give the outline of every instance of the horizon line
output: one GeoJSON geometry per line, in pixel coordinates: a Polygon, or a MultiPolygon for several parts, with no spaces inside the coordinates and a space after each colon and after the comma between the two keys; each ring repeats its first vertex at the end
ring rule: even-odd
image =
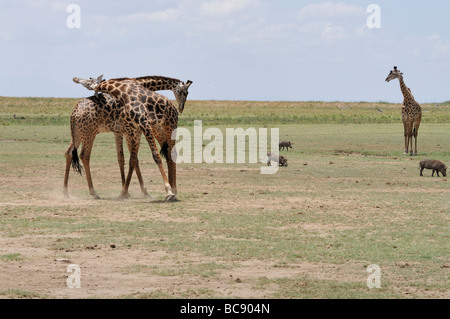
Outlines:
{"type": "MultiPolygon", "coordinates": [[[[402,102],[393,102],[380,100],[376,101],[368,101],[358,100],[360,101],[352,100],[256,100],[248,99],[250,100],[242,99],[192,99],[186,101],[202,101],[235,102],[281,102],[288,103],[311,102],[336,103],[371,103],[394,104],[402,104],[402,102]]],[[[26,98],[59,99],[82,99],[88,97],[66,97],[44,96],[8,96],[0,95],[0,98],[26,98]]],[[[450,100],[438,102],[439,101],[428,102],[421,102],[418,104],[443,104],[450,103],[450,100]]],[[[173,99],[168,99],[171,101],[176,101],[173,99]]]]}

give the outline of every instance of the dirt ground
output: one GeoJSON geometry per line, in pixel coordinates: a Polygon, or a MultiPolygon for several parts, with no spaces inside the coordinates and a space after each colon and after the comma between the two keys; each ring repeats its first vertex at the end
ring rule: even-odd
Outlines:
{"type": "MultiPolygon", "coordinates": [[[[182,297],[191,298],[204,297],[204,291],[217,297],[258,298],[270,298],[277,289],[275,284],[265,285],[263,289],[255,289],[255,283],[259,278],[274,279],[302,277],[306,274],[311,278],[344,280],[351,279],[347,272],[340,272],[341,267],[354,267],[349,264],[345,266],[323,263],[300,263],[278,266],[276,260],[260,260],[256,259],[241,261],[237,264],[220,258],[204,256],[191,252],[172,253],[160,250],[150,250],[137,247],[117,247],[113,245],[92,245],[77,249],[60,251],[48,247],[49,242],[61,240],[61,235],[31,235],[8,237],[0,233],[0,256],[18,254],[20,259],[1,262],[0,282],[1,298],[105,298],[150,296],[151,297],[182,297]],[[208,263],[223,264],[225,269],[219,269],[219,274],[211,277],[197,276],[191,274],[157,275],[144,271],[124,271],[128,266],[139,265],[161,269],[174,267],[182,261],[192,266],[208,263]],[[67,273],[67,267],[72,264],[78,264],[81,269],[81,288],[68,288],[67,279],[73,272],[67,273]],[[41,241],[45,244],[35,244],[41,241]]],[[[0,203],[1,214],[6,215],[11,207],[55,207],[78,206],[83,209],[87,206],[98,206],[98,201],[91,199],[88,194],[83,198],[64,199],[59,186],[55,184],[51,191],[39,191],[49,186],[44,182],[37,178],[24,182],[34,189],[27,194],[22,194],[22,199],[0,203]]],[[[34,212],[27,209],[25,213],[30,220],[47,215],[45,211],[34,212]]],[[[170,218],[163,213],[154,213],[156,218],[170,222],[180,222],[180,218],[170,218]]],[[[131,219],[122,214],[114,213],[107,217],[113,220],[131,219]]],[[[249,207],[261,204],[249,201],[249,207]]],[[[114,203],[114,199],[105,199],[110,203],[114,203]]],[[[22,187],[27,187],[21,182],[17,182],[22,187]]],[[[129,201],[144,201],[138,198],[129,201]]],[[[321,226],[306,225],[311,228],[321,226]]],[[[84,214],[81,210],[79,217],[84,214]]]]}
{"type": "MultiPolygon", "coordinates": [[[[191,251],[170,252],[159,249],[149,249],[131,245],[123,247],[113,244],[88,245],[74,249],[58,250],[52,249],[52,244],[64,239],[64,235],[45,233],[41,235],[6,236],[0,232],[0,256],[17,254],[20,258],[1,262],[2,270],[0,274],[0,298],[116,298],[120,297],[169,298],[200,298],[211,297],[228,298],[273,298],[279,290],[277,280],[292,279],[300,290],[310,288],[310,280],[329,280],[344,283],[365,282],[367,274],[364,270],[367,263],[349,260],[341,264],[321,262],[286,262],[274,258],[250,259],[236,261],[198,254],[191,251]],[[216,274],[212,276],[195,275],[191,273],[157,274],[152,269],[173,269],[177,267],[195,267],[210,263],[223,265],[223,269],[216,269],[216,274]],[[81,270],[81,288],[69,288],[67,284],[68,273],[67,269],[70,264],[79,265],[81,270]],[[262,285],[258,285],[261,280],[266,282],[262,285]]],[[[53,214],[44,209],[50,207],[63,209],[69,205],[72,209],[80,206],[78,217],[84,217],[104,205],[114,205],[114,198],[108,198],[98,201],[90,198],[84,184],[84,179],[78,178],[78,187],[84,194],[82,198],[74,196],[67,200],[62,197],[60,183],[54,183],[48,191],[48,184],[38,177],[12,183],[11,188],[20,187],[30,189],[14,200],[0,203],[2,215],[11,217],[13,209],[24,207],[23,216],[31,220],[53,214]]],[[[115,221],[152,218],[172,223],[191,222],[199,222],[195,216],[175,217],[163,212],[154,211],[146,216],[125,214],[112,211],[103,217],[115,221]]],[[[331,231],[350,229],[354,226],[336,223],[325,224],[312,223],[290,224],[277,229],[281,231],[291,228],[296,228],[314,232],[320,236],[326,237],[331,231]]],[[[287,203],[292,207],[304,208],[312,205],[320,207],[331,207],[337,203],[324,199],[309,200],[302,196],[288,198],[287,203]]],[[[402,289],[398,292],[406,297],[418,293],[422,296],[445,298],[450,298],[449,292],[445,293],[412,287],[402,289]]],[[[246,206],[251,210],[270,209],[270,205],[277,206],[271,201],[249,201],[246,206]]],[[[130,204],[149,202],[148,198],[140,198],[135,184],[133,198],[128,200],[130,204]]],[[[211,184],[208,191],[212,193],[218,192],[223,185],[211,184]]],[[[253,188],[249,193],[264,193],[269,188],[253,188]]],[[[400,262],[399,267],[408,267],[412,262],[400,262]]],[[[213,202],[218,206],[227,204],[227,199],[223,198],[221,203],[213,202]]],[[[197,172],[193,169],[185,174],[194,176],[197,172]]],[[[159,186],[154,185],[155,191],[161,193],[159,186]]],[[[204,185],[198,187],[198,191],[206,189],[204,185]]],[[[77,233],[66,235],[73,238],[77,233]]],[[[357,216],[356,212],[345,212],[357,216]]],[[[242,201],[235,206],[243,206],[242,201]]],[[[218,235],[211,239],[222,237],[218,235]]]]}
{"type": "MultiPolygon", "coordinates": [[[[255,259],[235,262],[215,257],[205,256],[189,251],[175,253],[159,250],[153,250],[137,247],[117,247],[112,244],[90,245],[76,249],[56,250],[50,246],[65,236],[48,234],[8,237],[0,232],[0,256],[18,254],[20,258],[1,262],[2,270],[0,274],[0,290],[7,293],[0,294],[0,298],[39,298],[43,297],[58,298],[112,298],[124,296],[177,297],[197,298],[206,296],[248,298],[269,298],[277,291],[277,285],[269,283],[260,289],[255,289],[255,282],[262,277],[268,280],[300,277],[306,274],[310,277],[346,280],[347,272],[339,272],[340,265],[321,263],[299,263],[277,266],[277,260],[255,259]],[[219,273],[213,276],[205,276],[182,273],[171,275],[159,275],[144,270],[147,269],[172,269],[178,265],[192,267],[210,263],[223,265],[224,269],[215,270],[219,273]],[[67,267],[73,263],[81,267],[81,288],[68,288],[67,279],[72,273],[67,273],[67,267]],[[136,267],[136,265],[145,265],[143,271],[126,271],[127,267],[136,267]]],[[[48,183],[36,176],[32,178],[9,181],[15,200],[0,203],[1,212],[5,216],[10,216],[10,210],[17,208],[24,212],[21,217],[31,220],[53,214],[45,210],[50,207],[57,209],[80,207],[78,217],[83,217],[103,204],[89,197],[83,178],[71,176],[84,194],[81,198],[72,195],[70,199],[63,198],[60,183],[54,182],[49,191],[48,183]],[[13,189],[28,189],[29,191],[17,192],[13,189]]],[[[152,218],[173,223],[191,221],[195,221],[196,216],[170,217],[164,212],[154,211],[144,217],[131,216],[117,212],[110,211],[106,218],[117,221],[152,218]]],[[[136,183],[131,193],[137,198],[127,200],[130,203],[151,202],[147,199],[141,198],[136,183]]],[[[261,209],[261,202],[247,201],[247,208],[252,209],[261,209]]],[[[219,192],[222,186],[213,184],[208,186],[211,193],[219,192]]],[[[101,199],[108,205],[114,205],[114,198],[101,199]]],[[[231,207],[232,203],[226,204],[226,198],[220,202],[214,201],[218,207],[225,204],[231,207]]],[[[311,224],[304,227],[316,228],[321,226],[311,224]]],[[[189,175],[195,176],[195,170],[190,170],[189,175]]],[[[204,186],[198,186],[198,191],[204,191],[204,186]]],[[[155,192],[161,193],[160,189],[155,185],[155,192]]],[[[243,202],[234,204],[242,207],[243,202]]],[[[7,178],[2,178],[2,182],[7,182],[7,178]]],[[[70,237],[77,236],[71,232],[70,237]]]]}
{"type": "MultiPolygon", "coordinates": [[[[165,276],[149,275],[145,273],[122,273],[124,265],[136,263],[161,266],[172,265],[173,257],[162,251],[127,250],[126,253],[106,247],[97,247],[91,250],[68,252],[69,258],[58,258],[59,254],[42,248],[38,249],[29,247],[24,238],[14,243],[7,239],[1,238],[2,254],[12,251],[17,252],[26,257],[26,262],[13,261],[8,263],[2,270],[2,290],[33,291],[41,295],[56,298],[88,298],[92,297],[109,298],[147,294],[163,293],[168,296],[183,296],[189,298],[201,297],[195,291],[202,289],[213,291],[215,295],[220,297],[257,298],[270,298],[275,289],[266,286],[264,290],[256,290],[252,288],[251,280],[263,277],[270,279],[282,278],[314,273],[317,277],[327,277],[331,273],[339,274],[337,265],[315,264],[302,264],[290,265],[289,269],[271,267],[266,262],[257,260],[245,261],[242,265],[231,270],[223,270],[217,278],[208,279],[198,276],[187,276],[183,275],[165,276]],[[75,288],[69,289],[66,281],[68,277],[67,266],[75,261],[81,265],[81,288],[75,288]]],[[[200,263],[211,262],[221,262],[215,259],[184,254],[178,257],[196,260],[200,263]]],[[[27,297],[19,293],[18,297],[27,297]]]]}

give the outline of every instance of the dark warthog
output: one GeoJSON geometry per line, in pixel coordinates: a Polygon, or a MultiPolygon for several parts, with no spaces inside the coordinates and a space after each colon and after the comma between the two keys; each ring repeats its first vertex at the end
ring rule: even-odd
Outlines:
{"type": "Polygon", "coordinates": [[[290,141],[282,141],[280,142],[279,143],[279,149],[280,151],[285,148],[286,148],[287,151],[290,148],[292,148],[292,145],[290,141]]]}
{"type": "Polygon", "coordinates": [[[432,175],[433,177],[435,170],[439,178],[439,173],[440,171],[445,178],[446,174],[447,166],[441,162],[437,160],[423,160],[419,162],[420,168],[420,176],[423,176],[421,172],[425,169],[432,169],[432,175]]]}
{"type": "Polygon", "coordinates": [[[271,154],[270,152],[267,154],[268,158],[267,165],[270,166],[271,166],[271,161],[277,162],[280,165],[278,166],[282,166],[287,167],[288,165],[287,160],[288,159],[282,156],[283,155],[279,155],[271,154]]]}

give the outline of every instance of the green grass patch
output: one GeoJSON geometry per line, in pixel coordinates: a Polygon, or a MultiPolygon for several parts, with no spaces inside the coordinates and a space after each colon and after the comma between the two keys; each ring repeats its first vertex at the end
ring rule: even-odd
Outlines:
{"type": "Polygon", "coordinates": [[[5,262],[12,261],[19,261],[24,260],[24,258],[21,254],[17,253],[12,253],[8,254],[0,255],[0,261],[7,261],[5,262]]]}
{"type": "MultiPolygon", "coordinates": [[[[291,102],[237,101],[187,101],[183,112],[179,119],[179,126],[192,126],[194,120],[202,120],[204,125],[213,126],[226,124],[231,125],[258,125],[262,126],[277,124],[366,124],[397,123],[401,122],[401,104],[378,102],[323,102],[319,101],[291,102]]],[[[13,125],[19,123],[26,125],[69,125],[69,121],[72,110],[80,99],[70,98],[26,98],[0,97],[0,125],[13,125]]],[[[450,123],[450,106],[445,103],[421,103],[423,111],[422,123],[450,123]]]]}

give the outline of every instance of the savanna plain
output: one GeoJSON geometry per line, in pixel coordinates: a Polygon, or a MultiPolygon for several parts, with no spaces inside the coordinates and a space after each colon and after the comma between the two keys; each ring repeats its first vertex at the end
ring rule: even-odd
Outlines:
{"type": "Polygon", "coordinates": [[[449,224],[450,192],[448,177],[431,177],[431,170],[426,170],[419,176],[419,161],[428,158],[450,163],[450,102],[422,104],[423,116],[418,138],[418,156],[404,155],[404,140],[401,119],[401,104],[357,102],[304,102],[188,101],[178,125],[193,131],[194,120],[202,120],[203,129],[217,127],[225,134],[226,128],[279,128],[280,140],[291,140],[293,148],[280,153],[288,159],[288,167],[280,167],[276,174],[266,175],[259,173],[264,163],[182,163],[177,165],[178,202],[166,202],[162,179],[145,140],[140,141],[139,162],[150,198],[143,197],[135,175],[130,188],[131,198],[120,201],[116,199],[122,189],[113,134],[104,133],[97,135],[91,157],[91,169],[95,188],[101,199],[93,199],[89,194],[85,177],[71,171],[69,181],[69,199],[63,196],[65,154],[70,142],[69,117],[78,99],[0,97],[0,298],[324,298],[450,298],[449,224]],[[67,288],[67,266],[77,264],[81,271],[81,288],[67,288]],[[367,267],[372,264],[380,265],[380,288],[369,288],[367,267]]]}

